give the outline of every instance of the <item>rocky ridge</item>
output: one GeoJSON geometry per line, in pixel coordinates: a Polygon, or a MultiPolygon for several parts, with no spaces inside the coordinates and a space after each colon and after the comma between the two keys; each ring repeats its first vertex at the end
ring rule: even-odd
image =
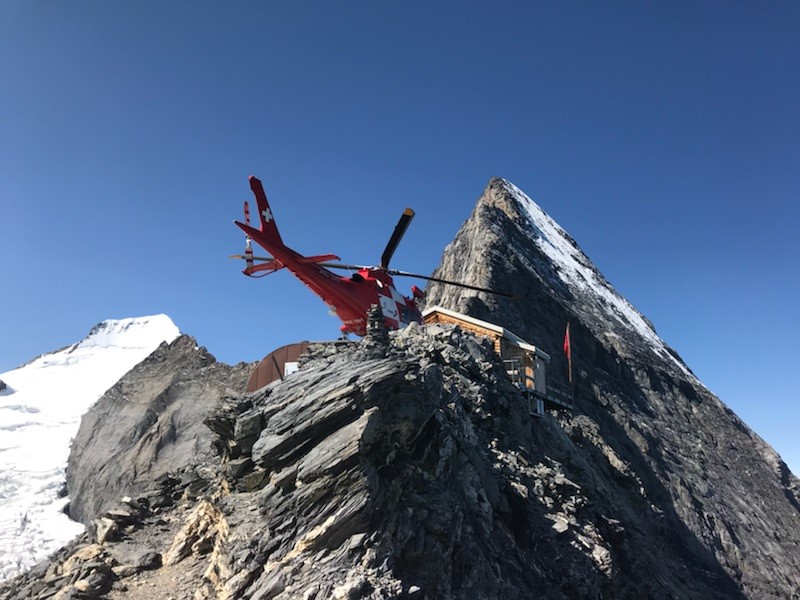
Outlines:
{"type": "MultiPolygon", "coordinates": [[[[316,599],[331,598],[720,598],[800,598],[800,542],[798,482],[777,455],[694,378],[671,349],[652,340],[652,326],[619,298],[576,244],[543,220],[541,210],[505,180],[492,180],[470,219],[444,255],[438,276],[515,291],[529,300],[523,304],[431,286],[428,301],[501,324],[547,350],[560,347],[565,320],[572,321],[573,345],[579,352],[576,412],[552,412],[535,419],[487,342],[450,326],[413,326],[391,334],[375,329],[361,342],[314,345],[297,373],[251,394],[241,393],[251,365],[222,366],[184,337],[150,357],[109,392],[86,418],[69,464],[73,513],[89,524],[88,532],[32,571],[0,587],[0,598],[173,598],[316,599]],[[552,250],[571,255],[578,267],[552,250]]],[[[556,377],[560,366],[555,358],[550,370],[556,377]]]]}
{"type": "MultiPolygon", "coordinates": [[[[511,384],[488,343],[448,326],[413,327],[391,334],[388,347],[375,342],[316,346],[297,374],[252,394],[220,398],[206,419],[206,439],[217,451],[151,482],[152,488],[120,501],[93,520],[89,534],[5,590],[1,598],[60,597],[135,598],[156,586],[164,598],[469,598],[682,597],[732,597],[733,586],[720,569],[691,559],[692,547],[679,562],[663,556],[663,547],[635,546],[641,513],[653,511],[644,497],[624,514],[607,496],[607,474],[597,468],[551,416],[541,420],[527,414],[527,404],[511,384]],[[650,578],[640,577],[644,566],[657,566],[650,578]]],[[[671,515],[661,515],[664,539],[680,544],[669,532],[671,515]]],[[[616,475],[620,486],[638,485],[632,475],[616,475]]]]}

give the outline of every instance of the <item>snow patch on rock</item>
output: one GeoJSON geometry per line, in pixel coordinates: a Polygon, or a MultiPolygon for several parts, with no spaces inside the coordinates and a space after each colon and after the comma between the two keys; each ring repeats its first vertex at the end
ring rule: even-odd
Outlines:
{"type": "Polygon", "coordinates": [[[666,346],[647,319],[616,291],[613,287],[598,271],[568,233],[538,206],[531,198],[509,181],[502,180],[507,190],[523,209],[535,234],[534,240],[539,249],[545,254],[556,267],[559,277],[570,289],[579,290],[592,297],[596,298],[608,308],[607,313],[623,326],[643,337],[658,355],[674,363],[686,374],[692,376],[687,368],[669,352],[666,346]]]}

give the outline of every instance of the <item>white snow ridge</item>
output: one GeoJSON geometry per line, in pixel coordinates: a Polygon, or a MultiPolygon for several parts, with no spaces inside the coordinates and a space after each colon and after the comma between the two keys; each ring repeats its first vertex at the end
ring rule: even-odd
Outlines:
{"type": "Polygon", "coordinates": [[[83,526],[71,520],[61,512],[68,499],[58,495],[65,483],[65,469],[71,440],[77,432],[82,414],[129,370],[144,359],[163,342],[172,342],[180,332],[166,314],[144,317],[105,321],[94,327],[85,339],[62,350],[43,355],[17,369],[0,374],[0,378],[7,386],[0,395],[0,581],[7,579],[30,567],[83,531],[83,526]]]}

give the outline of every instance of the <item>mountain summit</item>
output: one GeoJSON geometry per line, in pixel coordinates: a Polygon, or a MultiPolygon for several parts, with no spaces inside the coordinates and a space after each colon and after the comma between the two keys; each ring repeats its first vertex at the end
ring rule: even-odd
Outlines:
{"type": "MultiPolygon", "coordinates": [[[[621,523],[628,547],[638,549],[614,566],[632,579],[648,573],[657,580],[683,573],[706,598],[725,579],[751,598],[789,598],[800,591],[800,484],[774,450],[699,382],[679,356],[658,337],[652,324],[614,289],[571,237],[530,198],[506,179],[492,178],[471,215],[446,250],[434,276],[511,292],[525,300],[517,302],[432,283],[427,290],[427,303],[470,314],[508,328],[544,349],[560,350],[566,322],[571,322],[572,345],[575,350],[577,410],[555,417],[582,457],[579,481],[601,517],[621,523]]],[[[549,454],[555,461],[573,462],[553,448],[549,454]]]]}
{"type": "Polygon", "coordinates": [[[446,249],[434,276],[442,278],[453,277],[470,284],[510,291],[524,300],[520,302],[498,301],[495,297],[475,294],[450,286],[433,283],[428,288],[427,303],[465,312],[514,328],[526,339],[539,341],[547,337],[549,349],[560,347],[554,332],[548,332],[552,324],[562,335],[566,319],[578,320],[598,337],[624,356],[638,356],[641,361],[655,360],[664,368],[686,375],[688,371],[682,360],[658,336],[651,322],[619,294],[584,253],[572,237],[523,192],[508,180],[494,178],[489,183],[470,217],[446,249]],[[559,322],[547,318],[549,309],[553,309],[552,316],[563,316],[559,322]]]}
{"type": "Polygon", "coordinates": [[[552,354],[547,378],[567,377],[557,355],[569,320],[575,352],[574,410],[550,410],[536,417],[488,340],[449,324],[412,325],[390,334],[372,328],[361,342],[312,343],[295,372],[250,393],[243,392],[254,365],[223,366],[186,335],[158,349],[111,388],[84,417],[69,459],[70,514],[87,525],[86,532],[29,572],[0,587],[0,600],[63,597],[117,599],[151,597],[275,600],[370,599],[582,599],[615,598],[753,600],[797,598],[800,587],[800,506],[797,481],[774,451],[707,390],[656,333],[650,323],[612,288],[570,237],[522,192],[505,180],[493,179],[442,259],[436,276],[512,292],[526,300],[520,302],[431,284],[427,301],[500,326],[552,354]]]}

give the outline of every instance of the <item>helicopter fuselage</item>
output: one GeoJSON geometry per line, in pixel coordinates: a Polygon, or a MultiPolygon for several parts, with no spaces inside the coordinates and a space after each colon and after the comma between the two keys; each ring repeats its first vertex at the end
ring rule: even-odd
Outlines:
{"type": "MultiPolygon", "coordinates": [[[[252,176],[250,182],[258,203],[262,229],[256,229],[245,223],[235,222],[244,232],[251,239],[274,257],[267,270],[273,272],[285,267],[331,308],[343,323],[340,331],[363,336],[366,332],[368,311],[372,305],[379,305],[382,310],[387,328],[398,329],[412,322],[423,323],[422,316],[414,298],[405,297],[396,290],[392,277],[381,268],[363,268],[348,276],[341,276],[325,268],[321,263],[331,259],[332,255],[306,257],[285,245],[280,238],[260,181],[252,176]]],[[[254,269],[250,267],[244,271],[249,276],[254,269]]]]}

